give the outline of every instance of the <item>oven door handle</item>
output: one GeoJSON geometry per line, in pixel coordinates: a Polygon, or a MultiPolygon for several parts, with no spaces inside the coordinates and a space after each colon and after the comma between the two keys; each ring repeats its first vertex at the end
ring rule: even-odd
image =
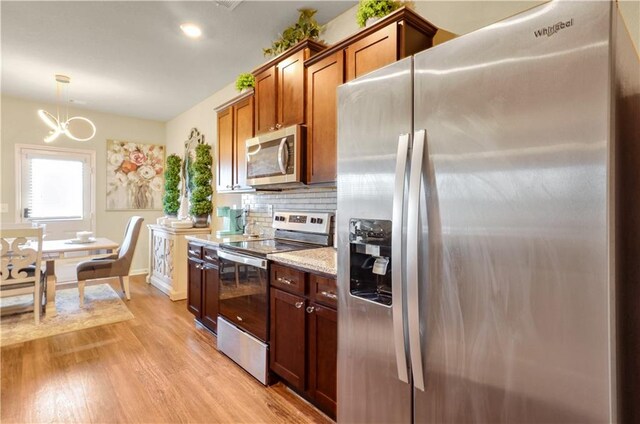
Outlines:
{"type": "Polygon", "coordinates": [[[223,258],[236,263],[257,267],[263,269],[267,269],[267,261],[263,259],[241,255],[221,250],[218,253],[219,258],[223,258]]]}
{"type": "Polygon", "coordinates": [[[287,167],[289,159],[289,151],[287,143],[287,139],[285,136],[281,141],[279,146],[278,153],[278,163],[280,170],[283,175],[286,175],[287,171],[287,167]]]}

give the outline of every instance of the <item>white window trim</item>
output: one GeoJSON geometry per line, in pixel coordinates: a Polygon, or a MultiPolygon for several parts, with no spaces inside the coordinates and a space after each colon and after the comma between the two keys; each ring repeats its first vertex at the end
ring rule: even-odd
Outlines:
{"type": "Polygon", "coordinates": [[[81,149],[47,146],[32,144],[15,144],[15,179],[16,183],[15,202],[15,222],[22,222],[21,204],[22,184],[22,150],[43,150],[55,153],[72,153],[87,154],[90,158],[90,182],[92,189],[90,199],[90,221],[91,231],[96,232],[96,193],[97,189],[96,184],[96,151],[88,149],[81,149]]]}

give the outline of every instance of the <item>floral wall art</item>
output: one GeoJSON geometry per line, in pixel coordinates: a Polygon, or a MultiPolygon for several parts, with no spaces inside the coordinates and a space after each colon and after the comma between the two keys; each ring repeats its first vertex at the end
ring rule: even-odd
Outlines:
{"type": "Polygon", "coordinates": [[[113,140],[107,140],[107,210],[153,209],[158,210],[162,208],[162,193],[164,182],[163,173],[164,169],[164,146],[113,140]]]}

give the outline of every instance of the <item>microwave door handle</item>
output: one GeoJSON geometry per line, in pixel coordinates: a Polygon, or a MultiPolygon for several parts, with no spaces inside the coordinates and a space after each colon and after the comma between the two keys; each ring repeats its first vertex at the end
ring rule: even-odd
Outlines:
{"type": "Polygon", "coordinates": [[[287,172],[286,165],[288,164],[289,156],[289,152],[287,144],[287,139],[285,136],[281,141],[279,146],[278,153],[278,164],[281,172],[285,176],[287,172]]]}

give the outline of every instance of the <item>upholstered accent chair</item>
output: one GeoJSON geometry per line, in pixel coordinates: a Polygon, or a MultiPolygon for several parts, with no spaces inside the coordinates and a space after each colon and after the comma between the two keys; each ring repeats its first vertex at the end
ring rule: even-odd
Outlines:
{"type": "Polygon", "coordinates": [[[117,254],[112,255],[108,257],[89,260],[79,263],[76,268],[80,301],[80,306],[84,306],[84,294],[85,282],[89,280],[119,277],[121,287],[126,296],[127,300],[130,300],[129,274],[132,261],[143,220],[141,216],[134,216],[130,218],[125,231],[124,239],[117,254]]]}

